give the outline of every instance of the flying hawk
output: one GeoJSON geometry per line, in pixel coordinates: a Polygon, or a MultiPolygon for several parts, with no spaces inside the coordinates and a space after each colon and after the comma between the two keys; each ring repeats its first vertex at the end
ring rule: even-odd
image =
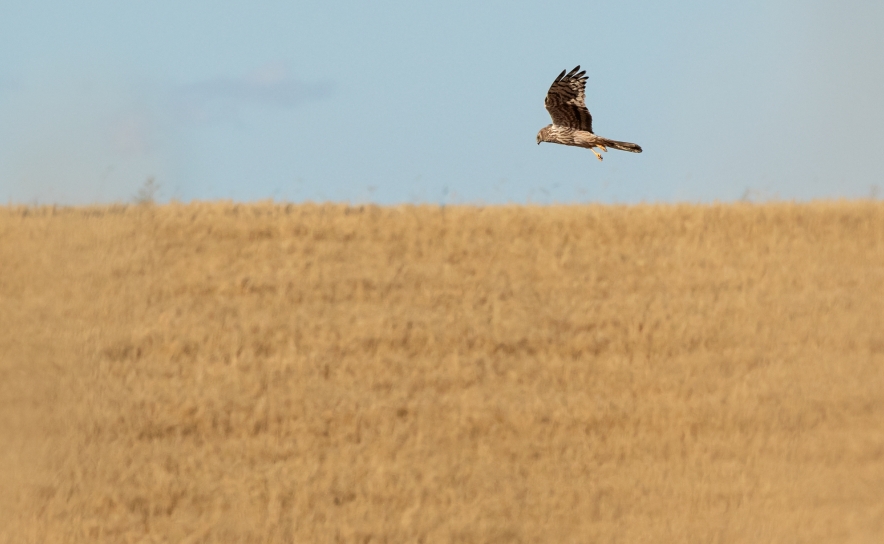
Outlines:
{"type": "Polygon", "coordinates": [[[592,131],[592,117],[585,104],[585,88],[587,77],[579,65],[566,74],[566,70],[562,71],[552,84],[545,99],[545,106],[552,119],[553,123],[541,129],[537,135],[537,143],[548,142],[587,148],[591,150],[601,162],[602,156],[593,147],[607,152],[607,147],[637,153],[643,151],[637,144],[612,140],[595,135],[592,131]]]}

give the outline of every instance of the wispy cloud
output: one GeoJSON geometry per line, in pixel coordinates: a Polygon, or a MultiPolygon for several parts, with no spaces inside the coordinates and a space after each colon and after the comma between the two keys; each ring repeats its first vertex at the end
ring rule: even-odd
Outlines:
{"type": "Polygon", "coordinates": [[[120,113],[110,118],[104,126],[104,134],[109,148],[116,154],[125,156],[130,155],[146,155],[150,153],[153,147],[152,142],[155,138],[155,126],[148,112],[132,109],[120,113]]]}
{"type": "MultiPolygon", "coordinates": [[[[309,82],[296,78],[281,65],[269,65],[237,77],[217,77],[176,86],[164,81],[141,79],[134,81],[121,80],[116,74],[110,76],[85,72],[77,77],[56,74],[42,79],[18,80],[0,71],[0,201],[29,202],[33,201],[75,204],[130,199],[144,180],[153,177],[174,196],[200,195],[197,185],[211,178],[198,152],[207,141],[223,146],[198,128],[221,124],[266,123],[268,115],[251,115],[262,110],[272,113],[287,111],[330,96],[334,85],[329,81],[309,82]]],[[[211,147],[205,153],[231,153],[230,148],[211,147]]],[[[263,131],[256,131],[251,137],[263,137],[263,131]]]]}
{"type": "Polygon", "coordinates": [[[0,92],[5,92],[17,90],[19,87],[18,83],[13,79],[0,75],[0,92]]]}
{"type": "Polygon", "coordinates": [[[243,76],[237,77],[219,77],[200,81],[177,88],[173,94],[173,101],[176,114],[183,120],[197,124],[205,124],[223,121],[238,121],[243,109],[254,106],[268,108],[294,108],[308,101],[319,100],[330,96],[333,86],[330,82],[308,83],[292,77],[283,65],[271,64],[260,68],[243,76]]]}

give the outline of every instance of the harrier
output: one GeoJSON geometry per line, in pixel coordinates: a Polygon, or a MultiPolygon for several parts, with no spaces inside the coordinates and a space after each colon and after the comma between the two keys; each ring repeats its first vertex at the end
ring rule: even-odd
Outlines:
{"type": "Polygon", "coordinates": [[[551,116],[553,123],[541,129],[537,135],[537,143],[548,142],[587,148],[591,150],[601,162],[602,156],[592,148],[598,148],[606,152],[608,147],[638,153],[643,151],[637,144],[612,140],[595,135],[592,131],[592,117],[585,104],[585,88],[587,77],[579,65],[566,74],[566,70],[562,71],[552,84],[545,99],[545,106],[551,116]]]}

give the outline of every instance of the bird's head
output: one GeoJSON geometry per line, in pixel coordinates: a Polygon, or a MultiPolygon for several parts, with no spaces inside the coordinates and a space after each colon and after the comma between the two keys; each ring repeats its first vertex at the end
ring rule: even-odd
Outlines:
{"type": "Polygon", "coordinates": [[[548,141],[549,130],[552,125],[547,126],[542,128],[538,133],[536,139],[538,145],[544,141],[548,141]]]}

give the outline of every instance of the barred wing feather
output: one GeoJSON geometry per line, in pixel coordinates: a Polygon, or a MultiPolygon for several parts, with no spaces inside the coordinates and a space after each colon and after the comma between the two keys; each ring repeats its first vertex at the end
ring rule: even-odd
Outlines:
{"type": "Polygon", "coordinates": [[[566,74],[564,69],[551,86],[545,100],[545,106],[551,117],[554,125],[592,132],[592,117],[585,104],[585,87],[587,78],[584,71],[580,71],[579,65],[566,74]]]}

